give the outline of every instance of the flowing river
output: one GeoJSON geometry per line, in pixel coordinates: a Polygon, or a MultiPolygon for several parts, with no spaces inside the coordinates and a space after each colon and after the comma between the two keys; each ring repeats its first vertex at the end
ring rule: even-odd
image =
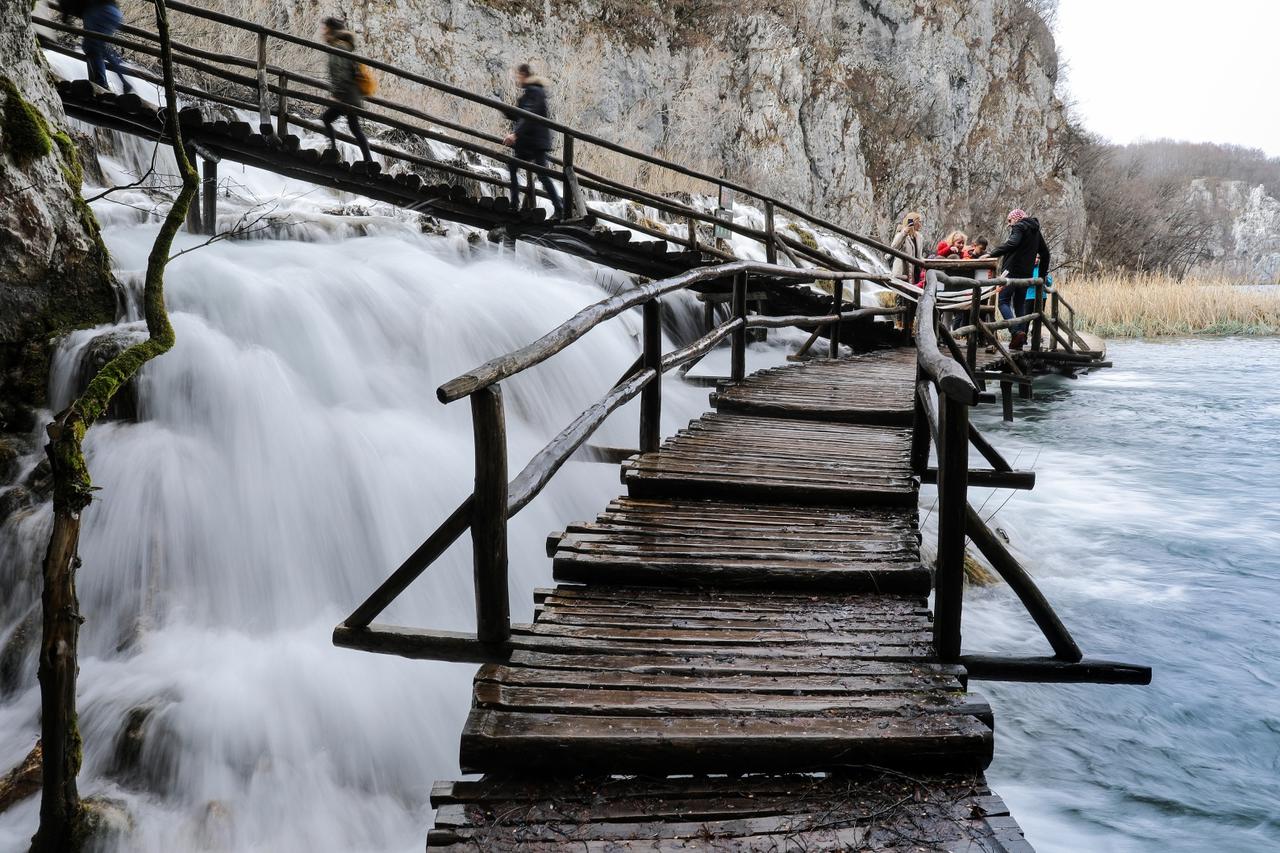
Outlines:
{"type": "MultiPolygon", "coordinates": [[[[1078,380],[1043,384],[1034,402],[1017,401],[1018,421],[1002,425],[997,411],[979,410],[978,423],[1016,466],[1037,469],[1037,487],[1004,503],[993,523],[1005,531],[1088,656],[1151,664],[1155,670],[1150,687],[974,683],[995,707],[997,748],[989,776],[1040,853],[1091,851],[1267,851],[1280,849],[1280,483],[1280,338],[1187,340],[1109,344],[1115,367],[1078,380]]],[[[968,651],[1048,654],[1047,646],[1007,587],[967,594],[964,643],[968,651]]],[[[982,514],[988,518],[1010,493],[992,495],[982,514]]]]}

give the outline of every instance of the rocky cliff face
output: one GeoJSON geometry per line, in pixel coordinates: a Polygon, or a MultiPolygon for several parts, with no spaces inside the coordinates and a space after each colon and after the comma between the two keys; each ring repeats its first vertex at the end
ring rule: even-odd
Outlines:
{"type": "MultiPolygon", "coordinates": [[[[478,92],[510,98],[512,64],[527,60],[550,81],[556,117],[624,143],[745,182],[863,231],[885,236],[906,209],[921,209],[933,235],[954,227],[995,237],[1010,206],[1023,206],[1040,214],[1055,242],[1079,243],[1084,221],[1081,186],[1072,169],[1063,107],[1053,93],[1058,69],[1054,43],[1032,0],[848,0],[540,0],[363,0],[348,7],[350,24],[367,53],[478,92]]],[[[307,0],[224,0],[221,10],[310,36],[332,8],[307,0]]],[[[447,114],[457,107],[423,92],[395,93],[447,114]]],[[[463,117],[497,132],[501,119],[492,113],[462,110],[463,117]]],[[[250,56],[250,45],[225,42],[222,47],[250,56]]],[[[708,192],[710,188],[673,184],[667,188],[708,192]]],[[[179,26],[201,29],[180,15],[179,26]]],[[[200,41],[218,37],[203,29],[200,41]]]]}
{"type": "Polygon", "coordinates": [[[99,239],[97,222],[79,195],[81,169],[76,149],[66,131],[66,121],[42,55],[37,51],[29,24],[30,0],[0,0],[0,55],[6,58],[0,73],[0,432],[30,430],[33,421],[30,407],[43,404],[52,340],[62,331],[112,320],[117,306],[106,251],[99,239]]]}
{"type": "Polygon", "coordinates": [[[1189,191],[1192,200],[1210,226],[1210,235],[1206,242],[1209,264],[1233,276],[1239,276],[1256,283],[1280,283],[1280,201],[1268,194],[1264,185],[1252,185],[1244,181],[1204,178],[1192,181],[1189,191]]]}

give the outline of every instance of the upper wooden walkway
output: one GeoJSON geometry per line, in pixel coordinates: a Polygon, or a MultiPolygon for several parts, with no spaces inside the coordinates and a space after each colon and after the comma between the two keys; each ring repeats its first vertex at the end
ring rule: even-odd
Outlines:
{"type": "Polygon", "coordinates": [[[593,522],[574,525],[548,542],[559,587],[538,592],[535,623],[515,629],[510,660],[480,669],[460,752],[463,771],[486,774],[479,782],[439,784],[432,797],[439,810],[428,844],[445,849],[526,850],[808,849],[1030,850],[1019,830],[981,775],[993,751],[992,713],[982,698],[966,692],[963,666],[938,661],[927,599],[931,577],[921,561],[910,447],[916,359],[909,349],[763,371],[713,395],[720,410],[624,465],[627,491],[593,522]]]}

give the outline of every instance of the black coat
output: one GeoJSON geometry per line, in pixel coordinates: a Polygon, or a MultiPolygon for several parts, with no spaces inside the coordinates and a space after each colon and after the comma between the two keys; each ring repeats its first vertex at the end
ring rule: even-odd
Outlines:
{"type": "MultiPolygon", "coordinates": [[[[514,148],[524,151],[549,151],[552,147],[551,131],[544,123],[518,115],[514,120],[513,131],[516,137],[514,148]]],[[[516,105],[520,109],[549,118],[547,95],[543,82],[538,77],[531,77],[526,81],[516,105]]]]}
{"type": "Polygon", "coordinates": [[[1050,262],[1050,250],[1042,235],[1038,220],[1033,217],[1026,217],[1013,225],[1008,239],[990,252],[991,257],[1004,257],[1002,268],[1007,276],[1013,278],[1030,278],[1036,265],[1036,256],[1040,256],[1040,269],[1042,278],[1048,273],[1050,262]]]}

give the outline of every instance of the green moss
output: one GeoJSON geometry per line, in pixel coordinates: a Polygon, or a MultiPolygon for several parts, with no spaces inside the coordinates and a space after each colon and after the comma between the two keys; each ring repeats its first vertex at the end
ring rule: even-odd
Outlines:
{"type": "Polygon", "coordinates": [[[814,234],[806,229],[800,227],[795,223],[789,223],[788,227],[806,247],[812,250],[819,250],[819,245],[814,234]]]}
{"type": "Polygon", "coordinates": [[[78,193],[81,188],[83,181],[83,167],[75,144],[67,132],[59,131],[50,135],[57,146],[61,161],[60,168],[70,187],[78,193]]]}
{"type": "Polygon", "coordinates": [[[8,76],[0,75],[0,86],[5,96],[2,122],[5,146],[11,157],[19,166],[25,166],[35,160],[53,153],[53,146],[48,129],[43,117],[35,107],[23,99],[15,83],[8,76]]]}

